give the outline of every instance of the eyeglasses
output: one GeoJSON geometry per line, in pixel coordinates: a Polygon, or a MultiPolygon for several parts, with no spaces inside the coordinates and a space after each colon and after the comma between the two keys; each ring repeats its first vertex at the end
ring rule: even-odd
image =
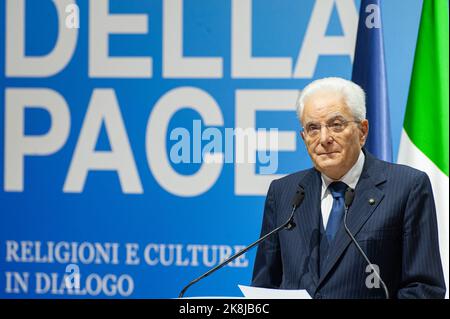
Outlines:
{"type": "MultiPolygon", "coordinates": [[[[344,131],[348,125],[352,122],[360,124],[360,121],[356,121],[352,120],[353,121],[342,119],[338,119],[334,118],[326,122],[325,126],[329,132],[338,134],[344,131]]],[[[323,125],[319,123],[317,123],[311,122],[313,123],[308,123],[304,128],[303,126],[303,130],[308,136],[309,137],[315,137],[319,135],[321,131],[323,125]]]]}

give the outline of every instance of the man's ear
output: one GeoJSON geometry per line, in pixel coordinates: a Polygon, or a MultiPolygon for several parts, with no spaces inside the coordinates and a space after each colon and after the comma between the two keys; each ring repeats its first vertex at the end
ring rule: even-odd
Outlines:
{"type": "Polygon", "coordinates": [[[302,131],[300,131],[300,135],[303,140],[304,142],[305,140],[304,132],[302,131]]]}
{"type": "Polygon", "coordinates": [[[369,123],[367,119],[366,119],[362,121],[361,120],[360,127],[360,140],[361,146],[364,146],[365,142],[366,142],[369,131],[369,123]]]}

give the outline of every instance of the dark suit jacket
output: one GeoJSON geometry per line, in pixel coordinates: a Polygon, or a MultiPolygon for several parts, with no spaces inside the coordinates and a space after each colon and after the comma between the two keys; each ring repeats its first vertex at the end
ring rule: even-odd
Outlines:
{"type": "MultiPolygon", "coordinates": [[[[364,150],[366,156],[363,170],[355,190],[354,200],[348,212],[347,224],[350,230],[372,263],[379,267],[380,274],[388,288],[391,298],[443,298],[445,294],[445,286],[439,251],[438,234],[435,207],[430,181],[425,173],[406,166],[384,162],[375,158],[364,150]],[[369,199],[374,199],[374,203],[370,203],[369,199]]],[[[297,226],[292,230],[283,230],[262,243],[258,248],[254,266],[252,286],[286,289],[306,289],[313,298],[384,298],[383,288],[367,288],[366,280],[373,283],[373,272],[366,272],[367,264],[346,232],[343,226],[339,229],[319,275],[319,256],[321,212],[321,174],[314,168],[289,175],[271,183],[266,199],[261,235],[265,234],[286,221],[291,213],[291,202],[299,184],[305,189],[305,199],[296,211],[294,220],[297,226]]]]}

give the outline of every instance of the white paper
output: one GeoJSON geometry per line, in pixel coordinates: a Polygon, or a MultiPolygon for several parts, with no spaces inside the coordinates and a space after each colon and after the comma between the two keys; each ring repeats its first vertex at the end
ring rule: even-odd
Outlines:
{"type": "Polygon", "coordinates": [[[296,290],[276,289],[272,289],[239,285],[238,286],[245,297],[245,298],[256,299],[312,299],[306,290],[296,290]]]}

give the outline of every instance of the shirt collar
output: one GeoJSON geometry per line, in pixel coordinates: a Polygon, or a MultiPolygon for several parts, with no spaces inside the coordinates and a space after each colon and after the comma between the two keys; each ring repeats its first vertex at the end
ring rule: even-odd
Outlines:
{"type": "MultiPolygon", "coordinates": [[[[358,158],[356,162],[353,166],[340,180],[346,184],[350,187],[354,189],[358,182],[363,169],[365,158],[365,156],[361,149],[358,158]]],[[[323,199],[327,194],[328,187],[334,180],[325,175],[326,174],[321,173],[322,186],[321,193],[321,199],[323,199]]]]}

